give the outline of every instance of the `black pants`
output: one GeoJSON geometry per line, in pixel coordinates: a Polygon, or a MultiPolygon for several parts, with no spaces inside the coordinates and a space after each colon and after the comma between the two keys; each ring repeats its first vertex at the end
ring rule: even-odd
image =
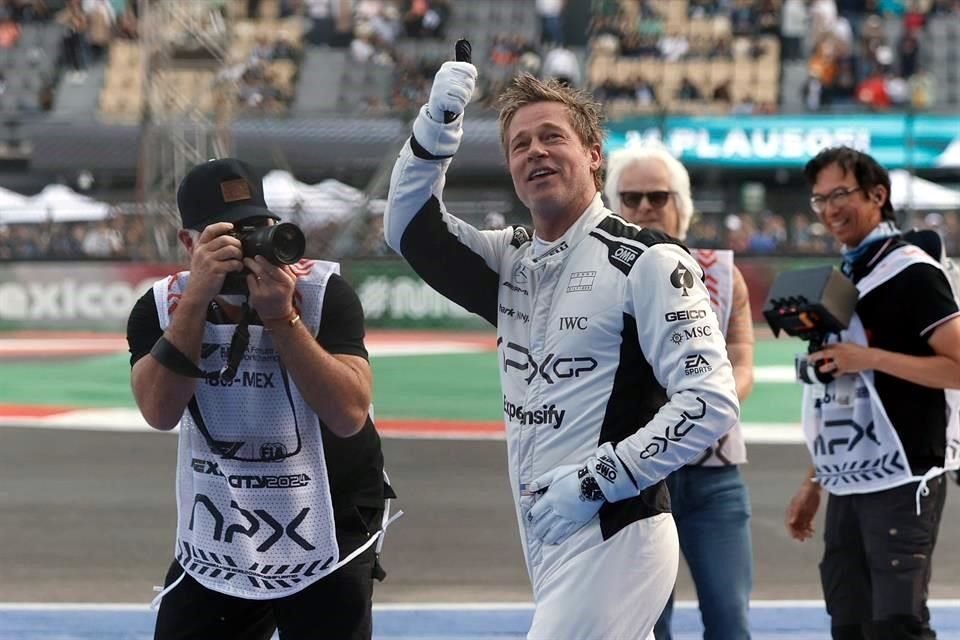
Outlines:
{"type": "MultiPolygon", "coordinates": [[[[372,636],[372,599],[374,578],[381,579],[385,575],[379,565],[374,544],[348,564],[293,595],[271,600],[254,600],[225,595],[205,588],[188,575],[161,599],[153,640],[269,640],[275,630],[279,630],[280,640],[370,640],[372,636]]],[[[351,508],[337,516],[338,525],[337,536],[342,558],[368,540],[368,535],[378,530],[383,511],[379,509],[351,508]]],[[[164,585],[169,585],[183,573],[182,567],[174,560],[168,571],[164,585]]]]}
{"type": "Polygon", "coordinates": [[[824,530],[825,551],[820,570],[827,610],[831,618],[832,635],[835,640],[929,640],[937,637],[929,625],[928,589],[931,576],[932,558],[946,496],[946,477],[941,476],[928,483],[929,495],[921,498],[921,515],[916,514],[916,483],[874,493],[829,497],[824,530]]]}

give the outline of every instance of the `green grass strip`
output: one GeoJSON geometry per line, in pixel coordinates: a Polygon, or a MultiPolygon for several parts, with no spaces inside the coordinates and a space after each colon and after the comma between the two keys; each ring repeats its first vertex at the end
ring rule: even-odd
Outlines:
{"type": "MultiPolygon", "coordinates": [[[[482,353],[373,358],[375,408],[378,417],[404,419],[497,420],[502,418],[502,396],[499,389],[498,360],[494,353],[482,353]]],[[[117,355],[25,362],[6,362],[0,369],[0,403],[61,406],[83,408],[135,407],[130,390],[128,357],[124,354],[117,355]]],[[[793,384],[757,384],[752,395],[743,408],[743,420],[753,422],[794,422],[799,420],[800,386],[793,384]]],[[[758,343],[756,361],[758,366],[772,365],[791,366],[795,353],[805,350],[805,345],[797,340],[758,343]]]]}

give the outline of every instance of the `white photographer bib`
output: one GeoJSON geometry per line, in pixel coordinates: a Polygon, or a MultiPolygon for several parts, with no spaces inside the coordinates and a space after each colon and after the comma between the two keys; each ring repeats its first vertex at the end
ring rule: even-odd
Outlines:
{"type": "MultiPolygon", "coordinates": [[[[250,343],[233,380],[202,379],[180,424],[177,483],[178,523],[175,556],[186,572],[206,588],[234,596],[260,600],[292,595],[335,569],[339,555],[319,421],[281,364],[269,332],[260,326],[249,326],[250,343]]],[[[315,336],[319,327],[326,283],[340,269],[334,262],[302,261],[295,266],[298,276],[294,303],[306,328],[315,336]]],[[[199,367],[205,371],[219,371],[224,366],[236,324],[205,324],[199,367]]],[[[161,328],[165,330],[190,277],[185,271],[155,283],[154,292],[161,328]]]]}
{"type": "MultiPolygon", "coordinates": [[[[709,293],[711,307],[716,314],[723,336],[727,335],[733,304],[734,266],[734,252],[730,250],[703,250],[690,248],[691,253],[696,259],[704,272],[704,282],[709,293]]],[[[741,425],[738,420],[737,424],[704,453],[693,465],[697,466],[720,467],[747,463],[746,447],[741,425]]]]}
{"type": "MultiPolygon", "coordinates": [[[[873,371],[865,371],[855,375],[840,376],[826,385],[803,385],[802,417],[805,439],[813,460],[817,481],[831,493],[838,495],[875,492],[919,481],[918,496],[926,491],[926,482],[948,470],[960,468],[960,420],[957,415],[960,404],[960,391],[945,390],[947,410],[946,441],[946,458],[944,468],[934,467],[922,476],[914,476],[897,433],[889,419],[875,388],[873,371]]],[[[861,298],[912,264],[925,263],[940,266],[918,247],[908,246],[894,250],[856,285],[861,298]]],[[[841,334],[840,341],[868,346],[866,335],[859,317],[855,313],[848,329],[841,334]]]]}

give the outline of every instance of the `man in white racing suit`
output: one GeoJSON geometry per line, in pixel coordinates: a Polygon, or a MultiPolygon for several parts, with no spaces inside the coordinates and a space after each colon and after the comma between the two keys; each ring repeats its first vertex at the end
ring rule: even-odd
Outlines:
{"type": "Polygon", "coordinates": [[[602,154],[599,104],[581,92],[524,75],[515,80],[501,98],[501,138],[517,195],[531,212],[533,231],[520,226],[482,232],[447,213],[441,199],[446,171],[462,137],[462,114],[473,93],[477,70],[467,62],[446,62],[436,75],[428,104],[422,108],[394,167],[384,224],[386,239],[434,289],[497,326],[499,363],[511,485],[536,608],[528,639],[631,640],[648,637],[671,591],[679,562],[677,536],[663,479],[675,469],[698,456],[735,424],[739,411],[732,372],[698,264],[683,247],[662,233],[633,226],[604,208],[600,198],[602,154]],[[677,345],[669,338],[677,327],[709,327],[702,337],[677,345]]]}

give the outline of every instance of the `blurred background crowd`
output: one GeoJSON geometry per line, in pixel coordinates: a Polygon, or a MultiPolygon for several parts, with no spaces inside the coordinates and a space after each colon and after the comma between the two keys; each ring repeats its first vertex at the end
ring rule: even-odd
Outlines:
{"type": "MultiPolygon", "coordinates": [[[[960,0],[415,0],[196,0],[212,11],[207,37],[221,39],[225,64],[217,70],[185,66],[164,78],[172,84],[168,108],[222,113],[225,99],[232,118],[305,119],[316,113],[407,120],[427,99],[433,73],[451,54],[451,43],[468,28],[482,80],[472,109],[488,116],[502,87],[520,71],[554,78],[592,91],[606,105],[610,118],[787,114],[959,113],[960,109],[960,0]]],[[[152,79],[144,77],[139,21],[150,0],[3,0],[0,4],[0,116],[7,133],[0,145],[0,157],[29,171],[31,143],[23,127],[43,116],[61,121],[87,99],[87,117],[97,122],[136,125],[163,114],[148,100],[152,79]]],[[[62,171],[53,178],[108,206],[106,214],[90,220],[47,215],[28,221],[5,221],[0,204],[0,260],[97,259],[155,261],[169,258],[176,233],[136,203],[142,184],[122,184],[85,170],[86,181],[62,171]]],[[[703,207],[698,199],[701,178],[712,184],[740,180],[761,183],[770,194],[787,180],[781,171],[730,177],[693,173],[698,212],[689,243],[758,255],[823,255],[837,252],[823,226],[807,208],[803,197],[769,198],[757,206],[733,196],[703,207]]],[[[354,206],[354,214],[316,223],[310,249],[333,257],[376,257],[388,255],[379,234],[382,189],[354,206]]],[[[960,251],[960,207],[920,208],[908,206],[898,214],[904,226],[936,229],[952,254],[960,251]]],[[[479,225],[493,227],[523,221],[517,202],[480,203],[466,216],[479,225]]],[[[373,180],[368,171],[336,176],[362,191],[373,180]]],[[[184,39],[180,52],[186,60],[197,43],[184,39]]],[[[284,165],[283,158],[266,157],[264,163],[284,165]]],[[[336,156],[337,148],[317,152],[336,156]]]]}

